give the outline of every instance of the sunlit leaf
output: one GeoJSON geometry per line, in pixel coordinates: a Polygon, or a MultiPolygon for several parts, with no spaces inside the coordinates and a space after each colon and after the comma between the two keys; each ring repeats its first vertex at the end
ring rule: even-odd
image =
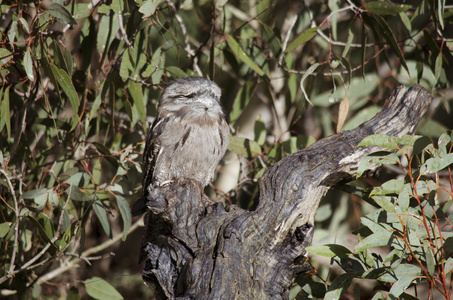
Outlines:
{"type": "Polygon", "coordinates": [[[432,174],[440,171],[453,164],[453,153],[450,153],[442,157],[433,157],[428,159],[420,168],[420,173],[423,174],[432,174]]]}
{"type": "Polygon", "coordinates": [[[357,171],[357,178],[361,177],[366,170],[372,166],[378,164],[395,164],[399,162],[399,158],[394,153],[384,152],[377,152],[369,155],[365,158],[361,162],[357,171]]]}
{"type": "Polygon", "coordinates": [[[309,253],[326,257],[335,257],[333,256],[346,257],[353,253],[352,252],[344,246],[335,244],[326,244],[328,245],[310,246],[305,249],[309,253]]]}
{"type": "Polygon", "coordinates": [[[355,247],[355,251],[359,252],[364,251],[365,251],[370,248],[375,247],[385,246],[389,245],[392,238],[393,234],[391,231],[383,230],[378,232],[377,232],[370,235],[364,239],[360,241],[359,242],[355,247]]]}

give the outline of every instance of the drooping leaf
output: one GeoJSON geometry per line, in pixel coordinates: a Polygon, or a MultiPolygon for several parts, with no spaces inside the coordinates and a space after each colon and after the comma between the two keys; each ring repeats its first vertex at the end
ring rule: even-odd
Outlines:
{"type": "Polygon", "coordinates": [[[347,291],[347,290],[351,284],[353,279],[357,277],[357,275],[353,273],[343,273],[335,278],[330,285],[326,294],[324,297],[324,300],[336,300],[340,299],[342,294],[347,291]]]}
{"type": "Polygon", "coordinates": [[[371,165],[378,164],[395,164],[399,162],[399,158],[394,153],[384,152],[376,152],[369,155],[365,158],[361,162],[357,171],[357,178],[358,178],[363,175],[363,174],[371,165]]]}
{"type": "Polygon", "coordinates": [[[121,295],[114,287],[104,280],[98,277],[94,277],[85,281],[85,285],[87,294],[95,299],[102,300],[119,300],[124,298],[121,295]]]}
{"type": "Polygon", "coordinates": [[[235,40],[233,36],[229,35],[227,35],[227,42],[229,46],[233,53],[249,67],[261,76],[265,76],[265,72],[247,55],[236,40],[235,40]]]}
{"type": "Polygon", "coordinates": [[[337,127],[336,129],[337,133],[341,131],[341,129],[343,126],[348,114],[349,110],[349,100],[347,96],[347,94],[346,93],[344,99],[340,102],[338,114],[338,118],[337,127]]]}
{"type": "Polygon", "coordinates": [[[30,50],[28,48],[24,55],[24,59],[23,62],[26,73],[30,81],[34,81],[35,79],[35,77],[33,73],[33,61],[31,57],[30,50]]]}
{"type": "Polygon", "coordinates": [[[137,110],[138,114],[143,125],[146,125],[146,113],[143,95],[141,86],[138,82],[130,81],[129,84],[128,90],[132,98],[134,105],[137,110]]]}
{"type": "Polygon", "coordinates": [[[442,71],[442,69],[443,57],[442,52],[439,52],[439,54],[436,59],[435,64],[435,76],[438,81],[441,75],[442,71]]]}
{"type": "Polygon", "coordinates": [[[355,247],[355,251],[359,252],[364,251],[365,251],[370,248],[375,247],[385,246],[389,245],[391,240],[394,234],[390,231],[388,231],[383,228],[382,231],[376,232],[370,235],[364,239],[360,241],[359,242],[355,247]]]}
{"type": "Polygon", "coordinates": [[[58,3],[55,2],[51,4],[47,10],[47,13],[57,18],[57,21],[62,24],[77,25],[76,21],[67,9],[58,3]]]}
{"type": "Polygon", "coordinates": [[[310,75],[318,68],[319,64],[320,63],[315,63],[307,69],[307,70],[303,76],[300,82],[300,87],[304,95],[306,100],[313,106],[313,105],[310,101],[310,99],[305,89],[304,84],[303,84],[306,78],[310,75]]]}
{"type": "Polygon", "coordinates": [[[248,81],[245,85],[240,88],[235,99],[233,103],[233,107],[230,113],[229,118],[230,122],[234,127],[236,122],[239,117],[243,112],[246,106],[247,106],[251,99],[251,91],[253,83],[248,81]]]}
{"type": "Polygon", "coordinates": [[[93,208],[100,223],[104,231],[108,237],[112,238],[112,232],[105,208],[99,200],[97,200],[93,202],[93,208]]]}
{"type": "Polygon", "coordinates": [[[141,7],[140,6],[139,12],[143,14],[143,18],[147,18],[151,16],[155,13],[157,6],[163,1],[161,0],[146,0],[141,7]]]}
{"type": "Polygon", "coordinates": [[[53,64],[50,64],[51,67],[54,75],[58,84],[64,92],[68,98],[71,104],[73,110],[74,116],[77,116],[78,110],[80,103],[78,96],[70,77],[69,76],[64,70],[60,69],[53,64]]]}
{"type": "Polygon", "coordinates": [[[381,1],[371,1],[364,4],[365,9],[373,13],[380,15],[395,15],[406,11],[411,7],[408,5],[397,5],[389,2],[381,1]]]}
{"type": "Polygon", "coordinates": [[[335,257],[333,256],[346,257],[353,253],[352,252],[344,246],[335,244],[325,244],[327,245],[312,246],[306,247],[306,251],[312,254],[318,255],[326,257],[335,257]]]}
{"type": "Polygon", "coordinates": [[[285,51],[285,53],[291,52],[292,51],[298,47],[305,43],[311,39],[316,35],[318,28],[319,27],[312,27],[302,32],[294,41],[289,44],[285,51]]]}
{"type": "Polygon", "coordinates": [[[132,219],[130,207],[128,203],[124,197],[116,194],[115,195],[117,202],[118,207],[123,221],[123,233],[122,240],[125,241],[127,237],[128,232],[131,226],[131,217],[132,219]]]}
{"type": "Polygon", "coordinates": [[[9,86],[4,90],[3,94],[0,94],[1,103],[0,104],[0,133],[3,129],[5,125],[6,126],[8,138],[8,140],[11,136],[11,129],[10,108],[10,103],[9,96],[10,86],[9,86]]]}
{"type": "Polygon", "coordinates": [[[433,174],[440,171],[453,164],[453,153],[450,153],[442,157],[433,157],[428,159],[420,168],[420,173],[423,174],[433,174]]]}
{"type": "Polygon", "coordinates": [[[0,238],[4,238],[8,233],[11,227],[12,222],[2,222],[4,223],[0,223],[0,238]]]}
{"type": "Polygon", "coordinates": [[[262,153],[260,146],[255,142],[248,139],[235,136],[230,136],[229,142],[228,149],[229,150],[239,155],[243,156],[247,158],[251,158],[262,153]]]}
{"type": "Polygon", "coordinates": [[[402,65],[406,70],[408,72],[410,71],[409,70],[404,56],[389,26],[387,23],[381,16],[373,14],[372,16],[375,21],[376,21],[380,28],[380,32],[384,38],[389,44],[392,49],[396,54],[399,58],[402,65]]]}
{"type": "Polygon", "coordinates": [[[175,79],[187,77],[188,76],[184,71],[179,68],[175,66],[168,66],[170,67],[166,67],[166,70],[172,74],[175,79]]]}

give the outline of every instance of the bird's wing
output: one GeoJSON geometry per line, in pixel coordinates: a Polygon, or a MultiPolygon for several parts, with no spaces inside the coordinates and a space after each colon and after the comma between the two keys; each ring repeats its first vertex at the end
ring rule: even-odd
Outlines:
{"type": "Polygon", "coordinates": [[[157,117],[150,129],[147,135],[144,153],[143,154],[143,163],[142,167],[143,173],[143,188],[146,190],[153,182],[153,175],[158,154],[161,148],[161,144],[158,138],[161,134],[167,122],[167,118],[161,119],[157,117]]]}

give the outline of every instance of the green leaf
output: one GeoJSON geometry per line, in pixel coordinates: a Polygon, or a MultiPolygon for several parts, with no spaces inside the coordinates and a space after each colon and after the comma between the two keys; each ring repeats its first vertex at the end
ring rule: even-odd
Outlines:
{"type": "Polygon", "coordinates": [[[371,135],[366,137],[359,143],[358,147],[363,146],[377,146],[389,149],[390,150],[397,150],[398,148],[398,144],[395,139],[394,137],[389,136],[385,134],[374,134],[376,135],[371,135]]]}
{"type": "Polygon", "coordinates": [[[49,14],[57,18],[59,23],[63,24],[76,25],[77,25],[77,22],[66,8],[59,4],[54,2],[49,7],[47,11],[49,14]]]}
{"type": "Polygon", "coordinates": [[[81,190],[78,186],[74,185],[70,185],[70,186],[68,189],[68,194],[70,198],[71,199],[77,201],[89,201],[93,199],[93,195],[91,195],[81,190]]]}
{"type": "Polygon", "coordinates": [[[402,190],[404,186],[404,179],[392,179],[384,183],[379,187],[375,187],[371,193],[370,192],[370,196],[377,195],[378,195],[399,194],[402,190]]]}
{"type": "Polygon", "coordinates": [[[362,77],[365,78],[365,69],[366,53],[367,45],[366,47],[367,41],[367,31],[364,23],[362,21],[361,43],[361,67],[362,77]]]}
{"type": "Polygon", "coordinates": [[[313,106],[313,104],[311,103],[309,98],[307,94],[303,84],[306,78],[314,72],[320,64],[319,63],[315,63],[307,69],[307,70],[303,76],[300,82],[300,86],[302,91],[304,95],[306,100],[313,106]]]}
{"type": "Polygon", "coordinates": [[[364,8],[365,6],[365,9],[373,13],[380,15],[395,15],[406,11],[411,7],[408,5],[398,5],[383,1],[370,1],[372,2],[365,3],[364,8]]]}
{"type": "Polygon", "coordinates": [[[266,140],[267,131],[266,133],[265,123],[262,117],[259,115],[256,120],[255,122],[254,131],[254,140],[260,145],[264,145],[264,144],[266,140]]]}
{"type": "Polygon", "coordinates": [[[380,32],[381,32],[384,38],[390,45],[390,46],[399,58],[401,63],[409,74],[409,70],[404,57],[398,44],[389,26],[385,20],[381,17],[378,15],[374,15],[373,13],[373,19],[376,21],[379,26],[381,30],[380,32]]]}
{"type": "Polygon", "coordinates": [[[9,231],[11,227],[12,222],[5,222],[0,224],[0,238],[4,238],[7,234],[9,231]]]}
{"type": "Polygon", "coordinates": [[[390,243],[393,237],[393,233],[382,228],[382,230],[378,232],[376,232],[368,236],[364,239],[359,242],[355,247],[355,251],[357,252],[361,252],[365,251],[370,248],[390,245],[390,243]]]}
{"type": "Polygon", "coordinates": [[[175,66],[168,66],[170,67],[166,67],[166,70],[173,75],[172,77],[176,79],[181,78],[187,77],[188,75],[183,71],[179,68],[175,66]]]}
{"type": "Polygon", "coordinates": [[[265,76],[265,72],[248,56],[236,41],[231,35],[227,35],[227,42],[230,48],[236,56],[246,64],[250,68],[256,72],[261,76],[265,76]]]}
{"type": "Polygon", "coordinates": [[[76,91],[69,76],[64,70],[60,69],[53,64],[50,64],[51,68],[58,84],[62,89],[68,98],[71,104],[73,111],[75,117],[76,117],[78,112],[78,108],[80,104],[78,96],[76,91]]]}
{"type": "Polygon", "coordinates": [[[87,294],[95,299],[104,300],[110,300],[123,299],[120,293],[111,285],[109,283],[98,277],[94,277],[85,281],[85,285],[87,294]]]}
{"type": "Polygon", "coordinates": [[[328,291],[324,297],[324,300],[335,300],[340,299],[342,294],[347,290],[352,282],[353,279],[357,277],[358,276],[354,273],[343,273],[335,278],[332,282],[328,289],[328,291]]]}
{"type": "Polygon", "coordinates": [[[136,108],[143,126],[145,126],[146,122],[146,113],[143,95],[142,91],[142,87],[140,83],[132,81],[129,82],[128,90],[132,98],[135,108],[136,108]]]}
{"type": "Polygon", "coordinates": [[[112,233],[110,225],[105,208],[99,200],[96,200],[93,204],[93,208],[99,220],[104,231],[108,237],[112,238],[112,233]]]}
{"type": "MultiPolygon", "coordinates": [[[[3,59],[8,56],[11,56],[10,59],[12,59],[12,54],[10,51],[5,48],[0,48],[0,59],[3,59]]],[[[8,61],[2,61],[3,65],[4,64],[8,61]]]]}
{"type": "Polygon", "coordinates": [[[23,198],[26,199],[34,199],[43,195],[47,195],[48,191],[48,189],[37,189],[29,191],[28,191],[23,194],[23,198]]]}
{"type": "Polygon", "coordinates": [[[453,153],[450,153],[442,157],[433,157],[427,160],[420,168],[420,173],[423,174],[433,174],[442,170],[453,164],[453,153]]]}
{"type": "Polygon", "coordinates": [[[231,123],[234,127],[237,120],[243,112],[245,108],[249,103],[251,99],[251,91],[253,84],[254,83],[250,81],[248,82],[247,82],[242,86],[238,92],[236,97],[233,103],[233,106],[229,116],[230,123],[231,123]]]}
{"type": "Polygon", "coordinates": [[[35,79],[33,72],[33,63],[30,52],[30,49],[28,48],[24,55],[24,59],[23,62],[26,73],[30,81],[34,81],[35,79]]]}
{"type": "Polygon", "coordinates": [[[442,71],[442,69],[443,57],[442,52],[439,52],[439,54],[436,59],[435,64],[435,76],[438,81],[441,75],[442,71]]]}
{"type": "Polygon", "coordinates": [[[318,28],[319,27],[313,27],[304,31],[292,42],[288,46],[285,51],[285,53],[291,52],[292,51],[298,47],[305,43],[311,39],[316,35],[318,28]]]}
{"type": "Polygon", "coordinates": [[[399,160],[398,155],[397,157],[394,153],[384,152],[377,152],[369,155],[362,160],[357,171],[357,178],[361,177],[365,171],[369,168],[370,168],[370,165],[377,164],[395,164],[400,161],[399,160]]]}
{"type": "Polygon", "coordinates": [[[115,194],[116,199],[119,210],[122,217],[123,223],[123,233],[122,240],[125,241],[127,237],[128,232],[131,226],[131,212],[129,204],[123,196],[117,195],[115,194]]]}
{"type": "Polygon", "coordinates": [[[143,18],[147,18],[151,16],[155,13],[157,6],[163,1],[161,0],[146,0],[141,7],[140,6],[139,12],[143,14],[143,18]]]}
{"type": "Polygon", "coordinates": [[[10,139],[11,135],[11,128],[10,107],[10,103],[9,96],[10,86],[8,86],[5,90],[2,96],[0,93],[1,104],[0,105],[0,132],[1,132],[6,124],[8,139],[10,139]]]}
{"type": "MultiPolygon", "coordinates": [[[[32,223],[34,228],[37,229],[37,233],[38,232],[40,237],[42,238],[45,243],[50,243],[51,241],[51,237],[49,237],[46,231],[40,222],[39,222],[34,218],[30,216],[27,216],[28,220],[32,223]]],[[[43,215],[41,214],[40,214],[41,216],[43,215]]]]}
{"type": "Polygon", "coordinates": [[[129,50],[127,49],[123,52],[122,59],[120,67],[120,71],[119,73],[123,81],[124,82],[125,82],[129,79],[131,72],[133,69],[130,59],[129,50]]]}
{"type": "Polygon", "coordinates": [[[329,244],[325,245],[315,246],[310,246],[305,249],[309,253],[318,255],[326,257],[336,257],[334,256],[343,257],[348,257],[352,252],[344,246],[335,244],[329,244]]]}
{"type": "MultiPolygon", "coordinates": [[[[394,275],[392,277],[398,279],[393,285],[389,292],[389,294],[396,298],[397,298],[403,293],[405,289],[407,289],[414,280],[420,280],[421,272],[420,268],[415,265],[402,264],[394,271],[394,275]]],[[[385,281],[385,280],[381,278],[378,279],[385,281]]]]}
{"type": "Polygon", "coordinates": [[[237,154],[250,159],[258,155],[262,154],[262,152],[260,146],[255,142],[248,139],[235,136],[230,136],[228,148],[228,150],[233,152],[237,154]]]}

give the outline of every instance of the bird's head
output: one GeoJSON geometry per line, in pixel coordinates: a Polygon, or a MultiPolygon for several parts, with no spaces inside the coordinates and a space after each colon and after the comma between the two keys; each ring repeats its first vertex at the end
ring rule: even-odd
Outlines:
{"type": "Polygon", "coordinates": [[[189,106],[193,108],[199,108],[205,110],[220,108],[221,90],[215,82],[201,77],[188,77],[175,80],[169,83],[163,93],[158,106],[164,106],[169,110],[171,106],[176,110],[180,107],[185,107],[189,106]]]}

